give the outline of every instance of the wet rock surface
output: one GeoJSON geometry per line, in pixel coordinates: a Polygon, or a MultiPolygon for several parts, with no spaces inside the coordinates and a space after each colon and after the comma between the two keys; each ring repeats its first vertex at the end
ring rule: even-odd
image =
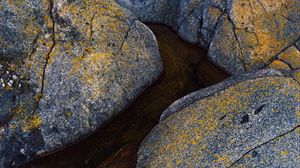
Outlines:
{"type": "Polygon", "coordinates": [[[41,0],[25,1],[0,1],[0,16],[1,23],[0,40],[0,104],[0,124],[1,128],[0,147],[0,167],[15,167],[43,154],[76,142],[90,134],[128,106],[138,95],[158,77],[162,70],[162,63],[159,53],[157,43],[153,34],[145,25],[140,22],[128,11],[123,9],[112,0],[101,1],[63,1],[57,0],[53,1],[41,0]]]}
{"type": "Polygon", "coordinates": [[[230,78],[216,85],[193,93],[178,100],[165,111],[161,118],[160,122],[144,140],[139,150],[137,167],[227,167],[229,166],[236,167],[248,165],[251,166],[255,165],[261,167],[290,167],[299,166],[299,128],[300,88],[299,84],[289,73],[272,70],[264,70],[230,78]]]}
{"type": "Polygon", "coordinates": [[[287,60],[283,59],[286,64],[292,69],[297,68],[293,64],[299,63],[299,46],[296,52],[295,47],[300,35],[300,19],[300,6],[298,0],[282,0],[278,1],[266,0],[249,1],[245,0],[194,0],[190,1],[182,0],[177,1],[167,0],[152,0],[148,1],[142,0],[137,1],[125,0],[117,0],[121,5],[131,10],[143,21],[157,22],[171,26],[186,41],[196,44],[209,50],[209,57],[212,61],[232,74],[240,74],[246,71],[262,69],[265,68],[275,60],[282,60],[279,55],[294,50],[292,54],[287,60]]]}

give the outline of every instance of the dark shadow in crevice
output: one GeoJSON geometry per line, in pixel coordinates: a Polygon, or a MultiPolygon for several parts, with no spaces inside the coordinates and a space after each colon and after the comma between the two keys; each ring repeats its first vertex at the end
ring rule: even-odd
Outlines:
{"type": "Polygon", "coordinates": [[[29,168],[64,168],[103,167],[120,168],[135,167],[138,148],[143,139],[158,122],[161,114],[168,106],[178,99],[192,92],[219,82],[230,76],[227,73],[220,69],[209,61],[206,56],[207,52],[194,45],[189,44],[180,39],[175,32],[168,27],[160,25],[148,25],[155,34],[157,38],[161,54],[164,64],[164,72],[156,82],[148,88],[130,105],[128,109],[123,112],[102,128],[84,140],[63,150],[33,161],[25,166],[29,168]]]}

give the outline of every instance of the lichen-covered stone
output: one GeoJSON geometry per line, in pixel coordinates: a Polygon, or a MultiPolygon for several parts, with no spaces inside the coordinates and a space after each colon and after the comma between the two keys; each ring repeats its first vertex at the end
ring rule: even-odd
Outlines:
{"type": "MultiPolygon", "coordinates": [[[[232,74],[239,74],[248,71],[266,68],[270,63],[275,58],[289,47],[295,45],[299,47],[300,27],[300,6],[298,0],[259,0],[255,1],[241,0],[193,0],[189,1],[185,0],[176,1],[170,0],[151,0],[147,1],[143,0],[138,1],[128,0],[117,0],[120,4],[131,10],[142,20],[162,23],[173,27],[184,40],[196,44],[201,47],[208,49],[211,54],[209,56],[214,62],[232,74]],[[230,43],[237,43],[239,48],[234,50],[228,46],[227,42],[230,43]],[[219,32],[221,27],[231,27],[219,32]],[[228,21],[224,21],[223,17],[227,17],[228,21]],[[240,66],[244,66],[243,71],[240,66]],[[218,43],[216,49],[216,41],[218,43]]],[[[300,58],[290,58],[287,60],[292,60],[292,64],[298,64],[300,58]]]]}
{"type": "Polygon", "coordinates": [[[259,167],[288,167],[292,165],[296,167],[300,166],[299,159],[299,142],[300,138],[299,134],[300,112],[300,88],[299,83],[285,73],[273,70],[263,70],[258,72],[243,75],[230,78],[221,83],[205,89],[190,94],[177,101],[166,110],[162,116],[160,122],[150,133],[143,142],[139,150],[137,167],[240,167],[237,165],[255,165],[259,167]]]}
{"type": "Polygon", "coordinates": [[[162,70],[162,63],[159,55],[157,43],[153,34],[145,25],[138,21],[136,17],[127,10],[122,8],[112,0],[77,0],[73,1],[53,0],[27,0],[15,1],[5,0],[0,2],[0,27],[4,30],[0,31],[0,105],[0,167],[11,167],[18,166],[42,154],[53,151],[80,140],[102,126],[113,117],[124,109],[148,86],[158,77],[162,70]]]}

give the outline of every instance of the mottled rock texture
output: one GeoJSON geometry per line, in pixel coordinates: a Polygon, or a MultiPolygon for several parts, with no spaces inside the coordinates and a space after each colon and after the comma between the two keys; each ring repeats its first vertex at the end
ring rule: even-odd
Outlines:
{"type": "Polygon", "coordinates": [[[268,67],[275,60],[284,60],[284,63],[292,69],[297,69],[299,62],[300,12],[300,4],[298,0],[255,0],[251,1],[247,0],[117,0],[120,4],[134,12],[142,21],[157,22],[172,26],[184,40],[205,48],[209,51],[208,55],[210,59],[224,69],[233,74],[240,74],[245,71],[256,70],[268,67]],[[279,56],[287,52],[289,53],[288,58],[282,58],[279,56]]]}
{"type": "Polygon", "coordinates": [[[100,127],[125,108],[148,86],[157,78],[162,70],[162,63],[155,38],[152,32],[144,25],[129,11],[122,8],[112,0],[76,0],[72,1],[56,0],[5,0],[0,2],[0,122],[0,167],[13,167],[24,163],[40,155],[60,148],[80,140],[100,127]]]}
{"type": "Polygon", "coordinates": [[[219,84],[193,93],[182,98],[177,101],[166,110],[162,116],[160,122],[151,132],[143,142],[139,150],[137,167],[227,167],[231,166],[236,167],[244,166],[273,167],[300,167],[299,156],[300,152],[299,148],[300,136],[299,128],[300,124],[300,86],[291,73],[287,71],[280,72],[273,70],[264,70],[230,78],[219,84]]]}

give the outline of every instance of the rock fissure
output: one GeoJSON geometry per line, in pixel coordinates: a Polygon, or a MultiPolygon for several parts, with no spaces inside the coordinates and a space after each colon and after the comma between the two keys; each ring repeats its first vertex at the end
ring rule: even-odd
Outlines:
{"type": "Polygon", "coordinates": [[[282,15],[280,15],[280,16],[293,23],[300,23],[296,21],[289,18],[289,17],[282,15]]]}
{"type": "MultiPolygon", "coordinates": [[[[290,48],[290,47],[295,46],[295,44],[300,40],[300,36],[299,38],[289,45],[282,50],[273,57],[267,61],[265,68],[269,65],[274,61],[280,58],[279,57],[279,56],[290,48]]],[[[289,65],[288,63],[287,65],[289,65]]],[[[292,67],[291,69],[293,69],[292,67]]]]}
{"type": "Polygon", "coordinates": [[[246,155],[250,153],[256,149],[269,143],[277,140],[280,138],[281,138],[293,132],[297,129],[300,128],[300,125],[298,125],[292,129],[291,130],[286,132],[271,139],[259,145],[258,145],[244,153],[242,156],[232,163],[229,167],[232,167],[237,163],[243,159],[246,155]]]}
{"type": "Polygon", "coordinates": [[[179,29],[185,21],[195,12],[199,5],[198,3],[191,11],[191,12],[186,15],[188,16],[185,16],[178,24],[179,29]]]}
{"type": "MultiPolygon", "coordinates": [[[[258,1],[260,5],[263,9],[266,14],[268,13],[266,9],[260,0],[256,0],[258,1]]],[[[251,1],[248,2],[251,3],[251,1]]],[[[252,8],[251,6],[252,10],[254,9],[252,8]]]]}
{"type": "Polygon", "coordinates": [[[120,46],[113,55],[116,57],[117,56],[118,56],[121,51],[123,47],[125,42],[126,42],[126,40],[128,37],[129,33],[133,28],[134,24],[136,23],[137,19],[133,19],[129,25],[128,29],[125,33],[125,35],[123,39],[122,38],[120,46]]]}
{"type": "MultiPolygon", "coordinates": [[[[256,30],[253,31],[253,32],[255,36],[256,40],[259,46],[260,42],[261,43],[258,37],[256,30]]],[[[249,1],[249,6],[250,4],[252,16],[256,16],[255,15],[253,10],[253,6],[251,1],[249,1]]],[[[253,17],[250,19],[250,20],[253,26],[255,26],[255,23],[253,17]]],[[[259,1],[261,0],[257,0],[260,4],[261,2],[259,1]]],[[[262,6],[264,10],[265,10],[263,6],[262,5],[261,3],[261,6],[262,6]]]]}
{"type": "Polygon", "coordinates": [[[51,31],[52,31],[51,36],[52,43],[47,54],[45,58],[45,64],[43,65],[41,81],[40,91],[36,98],[38,99],[36,101],[37,103],[33,110],[33,115],[36,112],[39,106],[40,102],[43,97],[45,85],[46,72],[49,62],[50,58],[56,44],[55,33],[55,20],[53,12],[53,7],[54,5],[52,0],[48,0],[49,6],[49,14],[51,21],[52,26],[51,31]]]}
{"type": "MultiPolygon", "coordinates": [[[[240,50],[241,56],[244,57],[244,54],[243,49],[237,35],[235,25],[231,20],[229,16],[228,17],[228,18],[232,25],[233,26],[233,30],[232,30],[237,43],[240,50]]],[[[238,57],[240,56],[235,56],[242,64],[244,71],[248,70],[247,69],[247,66],[245,65],[247,65],[243,59],[243,58],[238,57]]]]}
{"type": "Polygon", "coordinates": [[[294,69],[292,65],[287,61],[283,59],[277,57],[276,61],[277,60],[284,62],[290,69],[294,69]]]}
{"type": "Polygon", "coordinates": [[[216,31],[221,20],[226,14],[227,13],[223,11],[220,16],[219,16],[215,25],[214,26],[213,31],[212,29],[213,34],[216,34],[216,31]]]}
{"type": "Polygon", "coordinates": [[[32,57],[32,54],[34,54],[36,49],[36,46],[35,46],[37,42],[40,37],[40,31],[34,39],[32,43],[30,52],[28,52],[27,56],[31,61],[32,57]]]}

